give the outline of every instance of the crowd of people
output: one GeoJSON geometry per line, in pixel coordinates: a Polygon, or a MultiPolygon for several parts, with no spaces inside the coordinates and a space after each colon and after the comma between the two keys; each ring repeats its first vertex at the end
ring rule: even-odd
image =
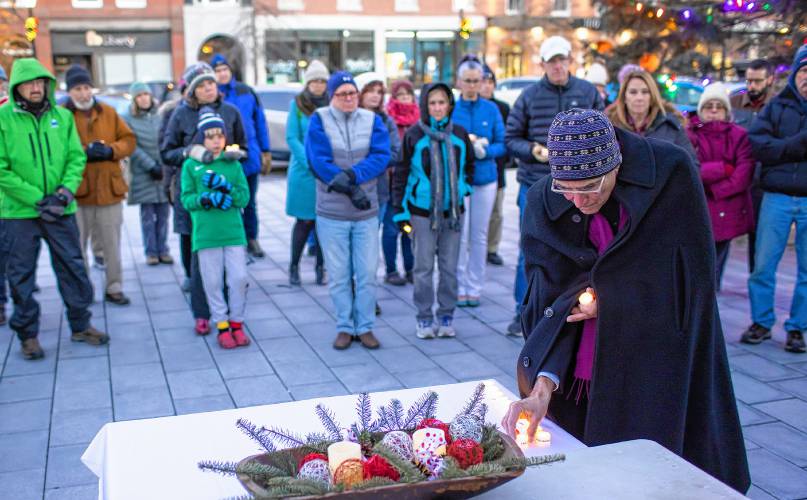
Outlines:
{"type": "MultiPolygon", "coordinates": [[[[771,337],[776,268],[795,222],[797,249],[805,246],[801,202],[807,186],[802,128],[807,90],[807,71],[797,55],[788,87],[775,97],[771,89],[772,72],[764,60],[754,61],[747,70],[747,92],[731,97],[721,82],[706,86],[695,114],[686,118],[662,97],[652,75],[632,63],[620,70],[617,99],[609,103],[605,91],[607,76],[599,67],[585,79],[570,74],[572,48],[568,40],[553,35],[539,48],[544,77],[524,90],[512,107],[495,98],[495,72],[475,56],[466,56],[458,63],[455,86],[436,82],[418,90],[407,80],[388,82],[383,74],[332,72],[320,61],[310,61],[303,74],[304,89],[291,102],[285,134],[291,154],[287,175],[286,215],[293,218],[288,283],[301,286],[300,262],[307,243],[315,255],[316,285],[328,285],[336,314],[334,348],[345,349],[355,340],[371,350],[381,345],[373,333],[375,316],[381,313],[375,295],[379,254],[383,252],[384,282],[395,287],[411,283],[417,310],[412,333],[422,339],[456,336],[453,320],[456,307],[478,307],[483,299],[486,266],[505,264],[499,253],[506,167],[517,166],[519,218],[523,224],[530,188],[550,175],[553,155],[548,134],[557,114],[573,109],[600,110],[614,128],[681,147],[699,171],[714,240],[715,286],[719,289],[732,239],[748,234],[752,325],[742,334],[742,342],[757,343],[771,337]]],[[[33,274],[41,238],[51,247],[54,268],[76,339],[101,344],[110,337],[90,327],[88,307],[94,295],[88,277],[91,257],[104,268],[104,300],[119,307],[129,304],[124,288],[120,245],[124,201],[139,206],[145,264],[174,264],[167,241],[169,218],[180,237],[179,251],[197,334],[206,336],[214,326],[223,349],[249,342],[243,331],[247,260],[265,255],[258,241],[257,199],[260,174],[271,169],[269,137],[261,104],[251,87],[237,81],[226,57],[216,53],[209,63],[197,62],[184,71],[179,98],[158,104],[148,84],[131,84],[131,106],[122,116],[95,97],[89,72],[74,65],[66,72],[67,100],[55,102],[55,79],[34,59],[17,60],[8,83],[8,100],[0,158],[0,264],[16,305],[9,324],[23,342],[23,354],[32,360],[44,354],[36,339],[39,313],[33,274]]],[[[807,328],[807,251],[799,251],[799,274],[787,331],[786,350],[805,352],[802,332],[807,328]]],[[[520,247],[514,284],[515,314],[507,333],[526,335],[523,313],[530,283],[524,244],[520,247]]],[[[0,288],[0,303],[8,301],[4,286],[0,288]]]]}

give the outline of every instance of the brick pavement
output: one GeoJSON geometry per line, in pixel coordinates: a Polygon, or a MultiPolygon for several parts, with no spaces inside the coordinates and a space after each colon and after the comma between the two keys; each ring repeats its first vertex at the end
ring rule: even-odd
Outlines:
{"type": "MultiPolygon", "coordinates": [[[[92,270],[97,300],[93,306],[94,322],[112,335],[111,344],[101,348],[71,343],[46,251],[41,252],[38,279],[43,314],[40,338],[47,358],[35,362],[23,361],[17,342],[5,326],[0,332],[0,498],[18,499],[97,499],[97,482],[80,461],[80,455],[100,427],[111,420],[138,419],[272,403],[323,396],[421,386],[493,377],[515,392],[515,363],[522,341],[503,335],[513,310],[512,287],[518,240],[515,172],[509,172],[504,237],[500,251],[507,264],[502,268],[490,268],[480,308],[456,312],[457,339],[416,340],[410,287],[379,286],[378,299],[383,312],[375,329],[383,348],[372,353],[356,345],[341,353],[330,348],[335,334],[327,288],[314,285],[313,259],[307,256],[301,264],[304,286],[291,288],[287,283],[291,220],[284,215],[285,179],[280,173],[263,180],[260,191],[261,240],[268,257],[251,265],[247,325],[253,344],[228,353],[217,347],[214,336],[195,337],[187,300],[180,290],[181,265],[153,267],[145,266],[136,207],[126,209],[123,252],[125,289],[133,305],[123,308],[100,302],[102,272],[92,270]]],[[[754,483],[751,498],[807,498],[807,357],[785,353],[781,348],[784,335],[778,323],[773,342],[751,348],[735,343],[748,321],[745,257],[742,245],[735,245],[719,300],[727,336],[740,415],[744,427],[754,483]]],[[[795,279],[795,256],[790,248],[780,269],[778,313],[784,316],[795,279]]],[[[178,242],[172,234],[171,247],[178,258],[178,242]]]]}

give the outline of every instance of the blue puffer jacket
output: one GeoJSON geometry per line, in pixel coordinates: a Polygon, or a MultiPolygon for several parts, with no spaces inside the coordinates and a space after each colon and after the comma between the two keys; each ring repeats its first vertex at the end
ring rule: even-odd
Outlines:
{"type": "Polygon", "coordinates": [[[219,90],[223,94],[225,102],[237,107],[241,115],[245,133],[247,138],[248,157],[242,164],[246,177],[260,172],[262,163],[261,152],[270,152],[270,145],[267,126],[262,106],[257,96],[250,87],[232,78],[228,84],[219,86],[219,90]]]}
{"type": "Polygon", "coordinates": [[[518,161],[517,180],[526,186],[530,186],[550,172],[549,164],[539,162],[532,156],[532,149],[535,142],[546,146],[548,130],[555,116],[560,112],[575,108],[603,110],[604,104],[596,88],[589,82],[570,76],[566,85],[562,86],[553,85],[545,78],[525,88],[516,101],[507,120],[505,138],[507,148],[518,161]]]}
{"type": "Polygon", "coordinates": [[[473,185],[484,185],[497,181],[497,167],[495,159],[504,156],[506,152],[504,141],[505,130],[503,121],[498,108],[493,102],[481,98],[471,101],[460,98],[452,113],[452,122],[461,126],[470,134],[474,134],[479,138],[486,138],[489,144],[486,150],[486,156],[482,159],[475,159],[473,185]]]}

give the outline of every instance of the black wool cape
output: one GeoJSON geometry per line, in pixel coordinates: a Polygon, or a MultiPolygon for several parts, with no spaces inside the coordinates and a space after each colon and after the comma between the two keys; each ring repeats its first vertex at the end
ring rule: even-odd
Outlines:
{"type": "Polygon", "coordinates": [[[530,188],[523,220],[521,242],[529,285],[521,317],[526,341],[517,365],[519,389],[523,398],[531,391],[539,371],[557,373],[561,382],[549,405],[549,417],[589,446],[639,439],[652,439],[743,494],[751,484],[715,294],[715,248],[700,177],[686,151],[670,143],[645,138],[617,129],[623,160],[612,196],[627,210],[630,219],[601,257],[588,242],[589,217],[580,212],[560,194],[552,192],[548,176],[530,188]],[[594,288],[598,301],[598,328],[593,375],[588,398],[578,404],[572,387],[576,354],[583,323],[566,323],[566,318],[587,286],[594,288]]]}

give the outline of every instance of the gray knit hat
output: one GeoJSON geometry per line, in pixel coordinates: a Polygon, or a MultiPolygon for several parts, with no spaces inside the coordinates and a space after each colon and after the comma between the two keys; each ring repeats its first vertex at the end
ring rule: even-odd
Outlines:
{"type": "Polygon", "coordinates": [[[303,75],[303,80],[305,84],[313,80],[323,80],[327,81],[330,77],[330,74],[325,64],[318,60],[312,60],[306,69],[303,75]]]}
{"type": "Polygon", "coordinates": [[[564,180],[578,180],[598,177],[612,170],[621,164],[622,157],[613,126],[604,114],[595,110],[574,108],[557,114],[549,129],[547,143],[552,178],[564,180]]]}
{"type": "Polygon", "coordinates": [[[187,67],[183,74],[183,79],[186,82],[188,95],[193,95],[197,86],[202,82],[206,80],[209,80],[215,83],[216,81],[215,73],[212,67],[207,62],[197,62],[187,67]]]}

